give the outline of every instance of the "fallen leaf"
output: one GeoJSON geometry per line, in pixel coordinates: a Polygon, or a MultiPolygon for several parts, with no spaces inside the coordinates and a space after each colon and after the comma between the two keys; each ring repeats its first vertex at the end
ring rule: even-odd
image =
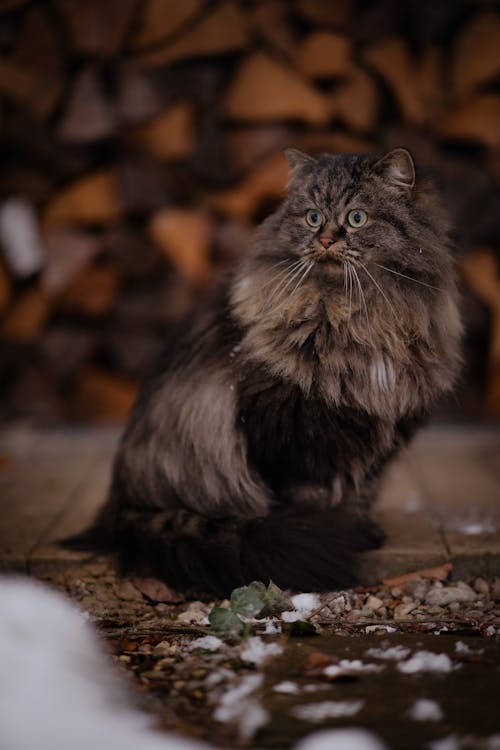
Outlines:
{"type": "Polygon", "coordinates": [[[159,580],[154,578],[146,578],[134,577],[132,581],[135,587],[148,599],[153,602],[170,603],[176,603],[185,601],[185,597],[159,580]]]}
{"type": "Polygon", "coordinates": [[[417,578],[429,578],[442,581],[448,578],[453,566],[451,562],[448,562],[442,565],[432,568],[420,570],[395,577],[382,579],[383,585],[394,587],[406,585],[408,582],[417,578]]]}

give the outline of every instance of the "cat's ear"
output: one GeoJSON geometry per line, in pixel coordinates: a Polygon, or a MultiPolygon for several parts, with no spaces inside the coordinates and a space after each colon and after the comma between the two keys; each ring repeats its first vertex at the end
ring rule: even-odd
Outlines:
{"type": "Polygon", "coordinates": [[[296,174],[301,168],[307,165],[311,165],[315,162],[314,158],[309,155],[304,153],[297,149],[293,148],[286,148],[283,152],[291,170],[292,175],[296,174]]]}
{"type": "Polygon", "coordinates": [[[405,148],[396,148],[387,154],[375,164],[375,171],[383,176],[389,185],[395,188],[406,190],[410,190],[415,184],[415,168],[412,156],[405,148]]]}

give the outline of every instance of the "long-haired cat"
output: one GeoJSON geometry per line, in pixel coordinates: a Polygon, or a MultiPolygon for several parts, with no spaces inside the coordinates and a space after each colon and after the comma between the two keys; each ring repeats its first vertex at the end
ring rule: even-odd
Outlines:
{"type": "Polygon", "coordinates": [[[431,187],[416,178],[413,160],[405,149],[397,149],[379,159],[369,155],[321,155],[314,158],[292,149],[286,153],[292,171],[288,192],[280,207],[259,227],[249,251],[208,302],[169,341],[159,369],[145,385],[130,418],[116,458],[110,499],[97,523],[112,534],[113,545],[126,568],[159,576],[174,586],[222,594],[255,578],[297,590],[329,590],[355,582],[354,553],[381,544],[384,532],[367,516],[381,472],[388,459],[406,442],[438,396],[452,388],[459,365],[460,323],[447,217],[431,187]]]}

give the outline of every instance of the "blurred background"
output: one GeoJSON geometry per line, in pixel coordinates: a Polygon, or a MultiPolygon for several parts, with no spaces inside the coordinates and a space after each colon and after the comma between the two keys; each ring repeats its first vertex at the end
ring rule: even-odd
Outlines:
{"type": "Polygon", "coordinates": [[[126,417],[141,378],[147,373],[169,330],[193,307],[216,276],[242,254],[254,227],[279,201],[288,174],[281,150],[290,145],[311,152],[379,152],[405,145],[438,183],[453,216],[466,326],[466,367],[459,392],[438,413],[453,420],[500,418],[500,4],[482,0],[99,0],[0,0],[0,416],[5,420],[29,418],[42,423],[120,423],[126,417]]]}

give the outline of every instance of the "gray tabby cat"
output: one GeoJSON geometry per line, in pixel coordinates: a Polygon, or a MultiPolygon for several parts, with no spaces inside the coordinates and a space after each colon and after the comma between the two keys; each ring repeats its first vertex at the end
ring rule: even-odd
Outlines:
{"type": "Polygon", "coordinates": [[[406,149],[396,149],[380,159],[367,155],[321,155],[315,158],[292,149],[285,152],[292,170],[288,193],[278,210],[262,223],[246,256],[206,304],[171,339],[155,375],[146,383],[133,411],[116,458],[110,498],[95,527],[106,533],[125,568],[159,576],[175,587],[223,594],[256,578],[295,590],[329,590],[355,582],[355,552],[380,545],[384,532],[367,516],[383,466],[408,439],[439,396],[452,388],[459,368],[460,323],[447,217],[431,187],[416,179],[413,161],[406,149]]]}

